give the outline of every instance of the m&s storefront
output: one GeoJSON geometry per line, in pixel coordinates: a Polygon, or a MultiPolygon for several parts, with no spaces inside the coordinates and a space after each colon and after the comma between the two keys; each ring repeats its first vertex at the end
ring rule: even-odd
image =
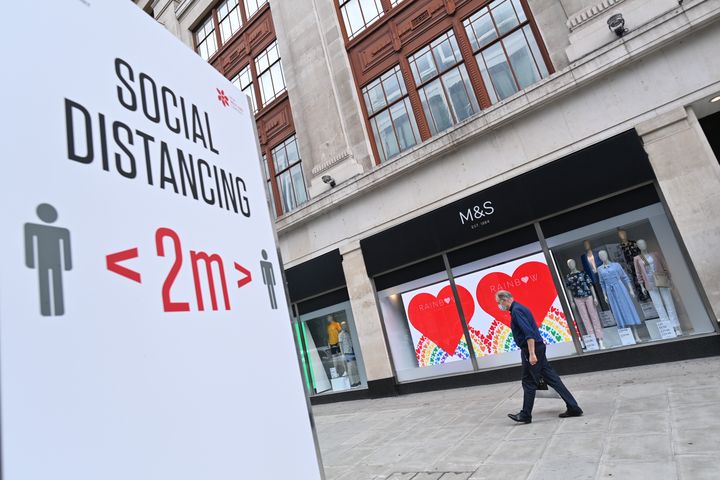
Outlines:
{"type": "MultiPolygon", "coordinates": [[[[345,392],[336,399],[392,394],[517,379],[519,359],[509,326],[509,314],[498,309],[494,296],[496,290],[508,290],[533,312],[554,363],[564,373],[639,365],[718,354],[718,325],[670,216],[639,137],[634,129],[359,241],[368,275],[372,280],[394,376],[393,381],[373,382],[364,378],[361,347],[356,343],[353,356],[359,372],[352,388],[332,390],[335,367],[320,368],[316,345],[323,342],[323,325],[299,331],[300,347],[309,383],[316,382],[317,373],[327,372],[329,388],[312,394],[345,392]],[[308,349],[308,335],[316,347],[308,349]]],[[[356,324],[344,285],[342,256],[331,253],[290,270],[288,276],[291,298],[298,301],[300,289],[311,301],[296,302],[296,324],[303,325],[301,316],[326,319],[329,314],[346,320],[349,333],[357,337],[356,324]],[[318,279],[321,264],[326,274],[318,279]]]]}

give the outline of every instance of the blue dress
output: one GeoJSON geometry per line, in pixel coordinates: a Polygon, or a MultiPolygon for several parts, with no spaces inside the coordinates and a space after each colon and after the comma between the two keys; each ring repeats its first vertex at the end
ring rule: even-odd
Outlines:
{"type": "Polygon", "coordinates": [[[601,287],[606,294],[613,314],[617,321],[619,329],[634,325],[639,325],[641,322],[638,316],[637,311],[626,286],[631,281],[619,263],[610,262],[598,268],[599,279],[601,287]]]}

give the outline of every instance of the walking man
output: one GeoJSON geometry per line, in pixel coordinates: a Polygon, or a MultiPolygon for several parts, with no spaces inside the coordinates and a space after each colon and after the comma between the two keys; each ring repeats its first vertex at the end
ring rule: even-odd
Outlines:
{"type": "Polygon", "coordinates": [[[559,376],[549,363],[546,357],[546,347],[543,341],[533,315],[528,308],[514,301],[512,294],[507,291],[500,291],[495,294],[499,309],[509,311],[511,315],[511,328],[516,344],[520,347],[522,364],[522,383],[524,394],[523,408],[518,414],[508,414],[508,417],[517,422],[527,424],[532,422],[532,412],[538,383],[541,378],[560,395],[565,402],[567,407],[566,411],[558,415],[562,418],[582,416],[583,412],[572,395],[565,386],[559,376]]]}

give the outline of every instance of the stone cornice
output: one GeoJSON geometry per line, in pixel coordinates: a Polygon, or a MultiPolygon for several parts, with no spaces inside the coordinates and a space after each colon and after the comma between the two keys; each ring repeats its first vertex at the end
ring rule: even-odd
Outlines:
{"type": "Polygon", "coordinates": [[[566,23],[567,27],[572,31],[593,19],[602,14],[607,10],[616,6],[624,2],[624,0],[602,0],[601,2],[594,6],[581,11],[571,16],[566,23]]]}

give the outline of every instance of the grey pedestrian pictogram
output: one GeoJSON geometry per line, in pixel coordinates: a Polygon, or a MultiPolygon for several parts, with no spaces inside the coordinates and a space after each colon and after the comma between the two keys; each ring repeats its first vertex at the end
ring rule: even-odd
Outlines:
{"type": "Polygon", "coordinates": [[[58,217],[57,211],[52,205],[43,203],[38,206],[36,210],[38,218],[45,223],[26,223],[24,227],[25,245],[25,261],[27,268],[38,269],[39,283],[39,295],[40,311],[43,316],[62,316],[65,312],[63,285],[63,271],[68,271],[72,269],[72,260],[70,238],[70,231],[66,228],[49,225],[56,221],[58,217]]]}
{"type": "Polygon", "coordinates": [[[268,255],[266,251],[262,249],[262,256],[263,260],[260,261],[260,263],[263,279],[263,283],[267,285],[270,304],[272,309],[277,309],[277,305],[275,293],[275,288],[276,283],[272,263],[269,261],[267,261],[268,255]]]}

